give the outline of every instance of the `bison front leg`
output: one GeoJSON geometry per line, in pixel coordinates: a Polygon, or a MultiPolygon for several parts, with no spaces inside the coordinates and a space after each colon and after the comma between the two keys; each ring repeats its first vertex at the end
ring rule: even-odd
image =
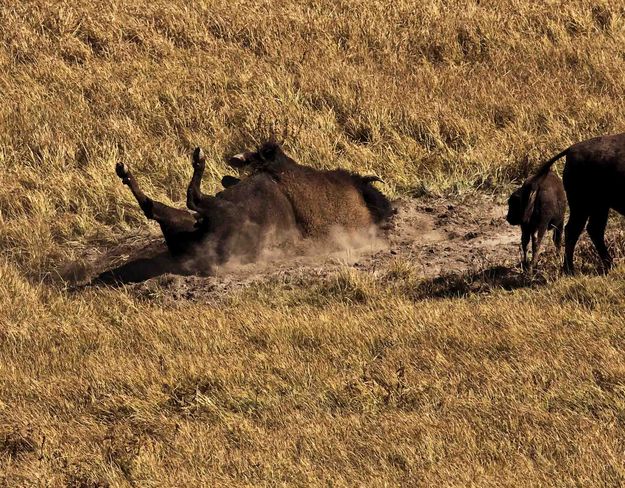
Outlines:
{"type": "Polygon", "coordinates": [[[522,258],[521,265],[523,270],[527,270],[527,259],[528,245],[530,240],[531,234],[530,230],[526,227],[522,227],[521,245],[522,249],[522,258]]]}
{"type": "Polygon", "coordinates": [[[192,164],[194,171],[187,190],[187,207],[191,210],[199,212],[208,205],[209,205],[213,197],[204,195],[201,191],[201,182],[205,169],[205,154],[199,146],[194,151],[192,158],[192,164]]]}
{"type": "Polygon", "coordinates": [[[195,219],[193,215],[185,210],[173,208],[162,203],[154,200],[145,195],[139,186],[137,181],[127,165],[122,163],[117,163],[116,168],[116,173],[123,183],[129,187],[146,217],[159,223],[166,242],[170,251],[173,255],[180,254],[188,250],[190,245],[196,242],[200,237],[199,231],[195,228],[195,219]]]}

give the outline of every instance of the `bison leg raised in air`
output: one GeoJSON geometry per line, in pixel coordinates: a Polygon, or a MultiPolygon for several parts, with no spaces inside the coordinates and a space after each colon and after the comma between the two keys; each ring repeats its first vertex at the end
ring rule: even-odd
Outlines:
{"type": "Polygon", "coordinates": [[[201,148],[197,147],[194,151],[192,159],[192,163],[194,170],[192,177],[187,190],[187,207],[191,210],[199,212],[207,207],[213,201],[214,197],[205,195],[201,191],[201,182],[205,167],[205,157],[201,148]]]}
{"type": "Polygon", "coordinates": [[[201,234],[195,226],[196,220],[194,216],[186,210],[178,209],[171,207],[147,197],[140,188],[134,176],[126,165],[122,163],[117,163],[116,168],[117,175],[121,178],[123,183],[129,187],[147,218],[155,221],[159,223],[168,247],[172,255],[176,255],[181,254],[189,250],[191,246],[201,239],[201,234]]]}

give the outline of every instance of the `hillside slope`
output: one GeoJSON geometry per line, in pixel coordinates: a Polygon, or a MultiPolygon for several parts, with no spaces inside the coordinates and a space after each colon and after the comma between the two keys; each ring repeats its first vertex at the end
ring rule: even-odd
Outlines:
{"type": "MultiPolygon", "coordinates": [[[[393,197],[467,195],[484,190],[500,201],[511,181],[519,181],[537,163],[576,140],[624,129],[625,9],[619,2],[425,1],[214,1],[25,0],[0,3],[0,425],[0,483],[9,486],[452,486],[621,485],[625,483],[625,361],[623,341],[625,275],[622,266],[606,277],[596,276],[586,244],[579,249],[587,275],[559,279],[552,258],[533,280],[507,268],[504,284],[493,271],[500,262],[484,262],[469,273],[425,279],[417,258],[407,252],[376,273],[345,267],[317,276],[262,280],[216,301],[168,296],[166,279],[139,290],[129,287],[68,290],[57,280],[60,269],[136,234],[137,243],[155,231],[113,173],[116,160],[132,163],[148,193],[182,206],[193,146],[202,145],[207,155],[206,189],[214,190],[225,171],[223,156],[252,146],[275,129],[290,128],[285,147],[297,160],[320,168],[341,166],[383,177],[393,197]]],[[[612,223],[611,244],[622,249],[622,232],[612,223]]]]}

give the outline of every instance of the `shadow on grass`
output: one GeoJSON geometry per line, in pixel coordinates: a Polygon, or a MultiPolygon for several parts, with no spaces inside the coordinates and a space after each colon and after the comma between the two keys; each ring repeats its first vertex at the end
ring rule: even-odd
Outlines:
{"type": "Polygon", "coordinates": [[[531,272],[524,272],[508,266],[498,265],[476,271],[459,273],[452,273],[420,281],[409,293],[412,299],[419,300],[437,298],[461,298],[473,294],[481,294],[501,289],[510,291],[515,289],[542,286],[553,280],[554,270],[531,272]]]}
{"type": "MultiPolygon", "coordinates": [[[[562,256],[558,257],[552,250],[542,255],[536,268],[533,272],[522,272],[518,266],[494,265],[479,270],[447,274],[423,280],[419,282],[409,290],[408,294],[415,300],[443,298],[461,298],[473,294],[482,294],[497,290],[505,290],[510,291],[522,288],[534,288],[544,286],[552,283],[562,276],[562,256]]],[[[597,275],[604,274],[600,261],[590,240],[584,236],[578,244],[575,255],[576,267],[576,275],[597,275]]],[[[606,237],[606,242],[615,261],[615,265],[625,260],[625,231],[613,232],[606,237]]]]}
{"type": "Polygon", "coordinates": [[[104,271],[91,280],[88,284],[92,286],[103,285],[111,286],[142,282],[168,273],[187,276],[193,274],[189,272],[188,267],[185,267],[182,262],[171,257],[169,252],[165,252],[149,258],[138,258],[127,262],[114,268],[104,271]]]}
{"type": "Polygon", "coordinates": [[[117,287],[132,284],[140,283],[167,274],[187,276],[200,274],[191,272],[188,266],[184,266],[183,262],[173,259],[167,251],[155,256],[131,259],[117,266],[105,270],[94,276],[89,269],[84,269],[79,266],[65,272],[61,279],[68,285],[69,290],[77,291],[88,287],[107,286],[117,287]]]}
{"type": "Polygon", "coordinates": [[[59,273],[62,280],[72,289],[79,289],[91,286],[122,286],[126,284],[139,283],[167,274],[187,276],[193,274],[201,274],[191,266],[189,260],[173,258],[162,242],[153,242],[140,246],[125,244],[116,247],[96,260],[82,261],[76,261],[63,268],[59,273]]]}

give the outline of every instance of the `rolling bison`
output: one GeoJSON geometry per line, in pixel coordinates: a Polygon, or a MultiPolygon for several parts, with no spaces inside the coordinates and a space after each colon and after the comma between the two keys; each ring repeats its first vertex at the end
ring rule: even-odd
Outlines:
{"type": "Polygon", "coordinates": [[[610,208],[625,215],[625,133],[598,137],[575,144],[558,154],[544,164],[538,173],[548,171],[554,162],[566,155],[566,161],[563,172],[563,180],[570,211],[570,215],[565,228],[565,254],[564,269],[568,274],[574,271],[573,259],[575,247],[581,233],[585,227],[601,259],[604,271],[609,270],[612,266],[612,258],[605,243],[604,235],[610,208]]]}
{"type": "Polygon", "coordinates": [[[287,243],[304,238],[324,239],[333,228],[339,227],[348,230],[361,230],[384,225],[394,212],[389,200],[371,184],[379,179],[342,170],[323,171],[299,164],[286,155],[278,143],[271,140],[261,145],[257,151],[247,152],[230,158],[229,162],[233,167],[247,170],[248,176],[242,179],[227,176],[222,179],[223,190],[214,195],[202,194],[201,181],[205,166],[205,157],[198,147],[193,154],[193,175],[187,191],[187,206],[190,211],[171,207],[152,199],[144,194],[127,165],[118,162],[115,172],[130,189],[147,218],[156,221],[160,226],[170,254],[176,258],[191,256],[199,274],[211,273],[215,265],[226,263],[233,256],[252,262],[266,245],[287,243]]]}
{"type": "Polygon", "coordinates": [[[553,240],[558,252],[560,251],[566,205],[566,198],[563,184],[559,177],[550,171],[549,167],[543,167],[541,171],[527,179],[520,188],[513,192],[508,201],[508,213],[506,219],[510,225],[520,225],[522,232],[521,238],[523,257],[522,264],[524,268],[531,270],[537,262],[543,237],[549,229],[553,229],[553,240]],[[527,247],[531,237],[532,244],[532,257],[529,267],[527,261],[527,247]]]}
{"type": "Polygon", "coordinates": [[[326,235],[331,227],[339,226],[348,229],[362,229],[374,224],[383,225],[395,212],[389,200],[371,184],[381,180],[374,176],[364,176],[340,169],[323,171],[299,164],[285,154],[280,145],[272,140],[260,146],[257,151],[241,153],[229,159],[229,164],[236,169],[245,169],[254,174],[266,174],[276,181],[292,205],[298,225],[306,237],[326,235]]]}

